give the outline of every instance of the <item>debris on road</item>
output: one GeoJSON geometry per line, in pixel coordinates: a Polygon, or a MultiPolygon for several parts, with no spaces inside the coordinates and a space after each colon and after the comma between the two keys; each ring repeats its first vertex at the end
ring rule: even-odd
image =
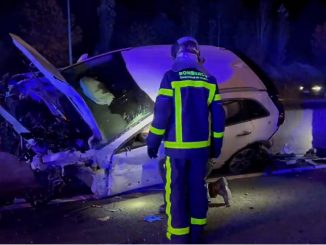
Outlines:
{"type": "Polygon", "coordinates": [[[97,204],[93,204],[89,207],[96,208],[101,208],[105,210],[105,211],[114,212],[122,211],[122,209],[120,208],[113,208],[115,207],[108,208],[102,205],[97,204]]]}
{"type": "Polygon", "coordinates": [[[305,160],[307,164],[314,166],[317,166],[318,164],[312,160],[311,159],[307,159],[305,160]]]}
{"type": "Polygon", "coordinates": [[[149,216],[145,216],[144,219],[146,221],[151,223],[156,221],[160,221],[163,219],[159,216],[155,215],[147,215],[149,216]]]}
{"type": "Polygon", "coordinates": [[[293,159],[288,161],[287,160],[286,165],[293,165],[298,163],[298,160],[297,159],[293,159]]]}
{"type": "Polygon", "coordinates": [[[123,210],[119,208],[115,209],[110,209],[104,208],[104,210],[111,212],[116,212],[121,211],[123,210]]]}
{"type": "Polygon", "coordinates": [[[272,156],[273,161],[274,169],[283,169],[289,167],[293,168],[302,167],[317,167],[326,163],[326,158],[322,158],[317,156],[313,151],[312,149],[308,151],[303,155],[297,155],[293,153],[287,154],[282,153],[278,153],[272,156]]]}
{"type": "Polygon", "coordinates": [[[97,218],[97,220],[104,222],[108,221],[111,217],[110,216],[107,216],[103,217],[97,218]]]}
{"type": "Polygon", "coordinates": [[[92,204],[91,207],[96,208],[102,208],[102,206],[97,204],[92,204]]]}

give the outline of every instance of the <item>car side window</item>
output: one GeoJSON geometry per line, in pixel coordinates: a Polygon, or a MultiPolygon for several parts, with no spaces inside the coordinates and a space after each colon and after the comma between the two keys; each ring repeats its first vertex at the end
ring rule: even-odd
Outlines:
{"type": "Polygon", "coordinates": [[[251,120],[266,117],[270,115],[269,111],[262,105],[258,102],[254,100],[244,100],[244,107],[248,113],[249,120],[251,120]]]}
{"type": "Polygon", "coordinates": [[[124,151],[127,151],[147,145],[146,144],[146,139],[148,135],[150,125],[147,126],[138,132],[124,143],[119,148],[116,153],[120,153],[124,151]]]}
{"type": "Polygon", "coordinates": [[[225,111],[226,119],[226,123],[225,121],[226,126],[232,125],[247,121],[264,117],[269,116],[269,113],[261,104],[254,100],[248,99],[235,99],[233,100],[227,100],[223,101],[223,107],[225,111]]]}

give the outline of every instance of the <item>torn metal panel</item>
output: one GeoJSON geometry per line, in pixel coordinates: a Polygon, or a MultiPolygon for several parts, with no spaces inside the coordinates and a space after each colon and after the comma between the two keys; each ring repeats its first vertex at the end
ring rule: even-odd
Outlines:
{"type": "MultiPolygon", "coordinates": [[[[145,145],[135,148],[131,144],[124,148],[124,143],[129,143],[128,140],[138,133],[152,121],[152,116],[149,117],[136,124],[136,125],[109,144],[99,149],[94,149],[83,152],[70,150],[58,153],[48,154],[41,156],[41,161],[39,156],[35,156],[32,162],[33,169],[37,168],[41,169],[43,165],[54,165],[63,168],[68,165],[79,165],[80,167],[76,176],[89,186],[94,194],[98,197],[103,197],[117,194],[131,190],[145,187],[161,183],[162,181],[158,168],[157,159],[148,159],[145,145]]],[[[164,158],[164,152],[162,147],[160,150],[160,159],[164,158]]]]}
{"type": "Polygon", "coordinates": [[[0,114],[6,121],[10,123],[16,132],[20,134],[23,133],[30,133],[30,131],[23,126],[18,120],[9,113],[0,105],[0,114]]]}
{"type": "Polygon", "coordinates": [[[125,151],[118,154],[114,155],[112,163],[109,172],[108,186],[110,195],[116,194],[135,189],[162,183],[162,179],[159,173],[159,166],[156,159],[151,159],[144,157],[144,147],[140,147],[131,151],[125,151]]]}

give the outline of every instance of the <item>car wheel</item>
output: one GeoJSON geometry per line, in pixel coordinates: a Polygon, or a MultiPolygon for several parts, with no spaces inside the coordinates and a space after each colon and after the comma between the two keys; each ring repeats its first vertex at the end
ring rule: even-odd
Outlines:
{"type": "Polygon", "coordinates": [[[50,198],[46,195],[42,193],[38,193],[36,194],[32,193],[28,193],[25,197],[26,201],[34,208],[40,208],[46,206],[47,204],[50,200],[50,198]]]}
{"type": "Polygon", "coordinates": [[[229,171],[233,174],[242,174],[247,172],[255,168],[260,169],[270,162],[270,158],[268,153],[264,148],[260,147],[251,146],[243,149],[237,152],[231,159],[228,163],[228,167],[229,171]]]}
{"type": "Polygon", "coordinates": [[[249,148],[245,148],[237,152],[231,159],[228,164],[228,168],[231,173],[234,174],[241,174],[246,172],[252,167],[254,159],[256,158],[256,153],[254,148],[248,147],[249,148]]]}

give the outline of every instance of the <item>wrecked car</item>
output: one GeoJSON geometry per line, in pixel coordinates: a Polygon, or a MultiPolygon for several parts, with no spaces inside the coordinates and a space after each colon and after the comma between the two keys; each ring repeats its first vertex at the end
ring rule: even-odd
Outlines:
{"type": "MultiPolygon", "coordinates": [[[[12,76],[8,78],[2,88],[0,114],[6,123],[12,130],[11,134],[16,136],[17,149],[15,153],[29,163],[34,171],[46,171],[50,168],[58,169],[63,179],[68,167],[74,167],[74,175],[88,185],[94,194],[100,197],[114,195],[130,190],[162,183],[158,168],[158,162],[164,158],[164,148],[160,147],[158,159],[149,159],[147,155],[146,138],[153,115],[153,106],[163,75],[172,65],[169,45],[157,45],[123,49],[84,59],[70,66],[60,69],[55,67],[32,47],[16,35],[11,34],[14,44],[38,70],[12,76]]],[[[215,159],[213,168],[217,169],[225,166],[233,173],[242,173],[246,171],[266,153],[263,147],[268,146],[269,140],[284,121],[284,112],[274,89],[257,75],[244,61],[227,49],[202,45],[201,50],[202,56],[206,59],[204,67],[217,78],[226,115],[226,126],[222,152],[219,158],[215,159]]]]}

